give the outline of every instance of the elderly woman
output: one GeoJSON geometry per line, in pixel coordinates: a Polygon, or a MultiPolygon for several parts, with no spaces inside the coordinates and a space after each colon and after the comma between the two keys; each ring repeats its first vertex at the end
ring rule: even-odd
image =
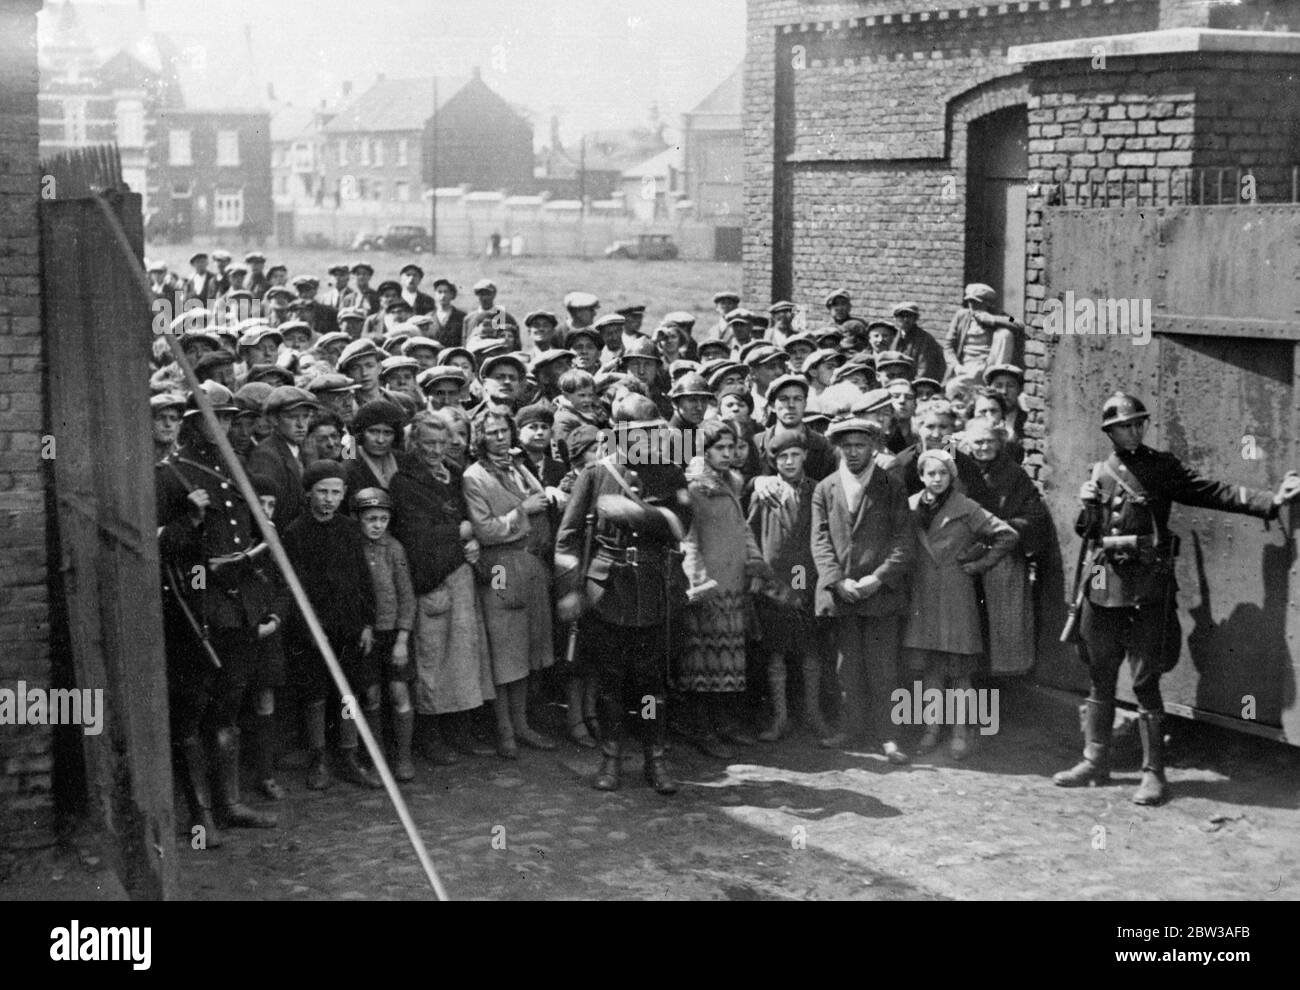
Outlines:
{"type": "Polygon", "coordinates": [[[970,422],[982,420],[993,425],[1001,427],[1003,431],[1003,451],[1018,464],[1023,463],[1025,452],[1022,444],[1013,437],[1008,425],[1008,417],[1012,410],[1006,398],[1001,394],[987,387],[976,390],[971,411],[970,422]]]}
{"type": "Polygon", "coordinates": [[[526,721],[529,672],[545,669],[554,663],[551,614],[551,566],[552,528],[548,513],[550,503],[542,485],[515,453],[517,437],[514,420],[505,408],[489,406],[474,422],[475,463],[466,468],[463,478],[465,502],[475,535],[481,546],[479,595],[487,627],[494,684],[509,704],[496,704],[499,752],[517,754],[516,740],[539,750],[554,750],[557,743],[534,731],[526,721]]]}
{"type": "Polygon", "coordinates": [[[1043,499],[1029,476],[1008,454],[1005,431],[1003,427],[977,418],[967,425],[965,444],[978,466],[984,485],[972,493],[984,508],[1010,525],[1020,537],[1018,545],[982,577],[989,632],[989,657],[991,672],[996,675],[1024,674],[1031,669],[1035,661],[1035,634],[1031,571],[1044,548],[1048,517],[1043,499]]]}
{"type": "Polygon", "coordinates": [[[740,727],[739,704],[746,689],[746,595],[759,589],[772,574],[748,525],[739,497],[740,482],[732,468],[738,437],[731,423],[707,419],[698,432],[701,452],[686,469],[693,517],[683,545],[685,570],[691,584],[685,620],[686,644],[677,675],[677,688],[691,698],[694,717],[688,731],[704,754],[729,760],[734,754],[721,740],[752,746],[756,740],[740,727]]]}
{"type": "Polygon", "coordinates": [[[416,416],[410,427],[411,458],[402,464],[388,487],[394,505],[390,531],[406,549],[417,606],[411,649],[417,668],[416,704],[418,733],[425,755],[438,766],[456,762],[456,756],[441,739],[436,715],[445,721],[448,737],[460,748],[478,752],[469,740],[468,713],[495,698],[489,652],[471,565],[479,559],[480,547],[473,533],[463,497],[461,470],[445,460],[452,440],[446,421],[427,411],[416,416]]]}

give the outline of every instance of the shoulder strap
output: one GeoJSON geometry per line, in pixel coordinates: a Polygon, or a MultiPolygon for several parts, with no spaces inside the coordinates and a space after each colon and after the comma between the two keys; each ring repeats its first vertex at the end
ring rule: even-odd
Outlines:
{"type": "Polygon", "coordinates": [[[1120,487],[1131,498],[1140,504],[1147,502],[1148,496],[1140,481],[1118,459],[1117,455],[1112,453],[1102,464],[1104,470],[1120,487]]]}
{"type": "Polygon", "coordinates": [[[616,481],[628,497],[638,501],[641,501],[623,476],[616,470],[611,462],[606,458],[602,458],[601,464],[616,481]]]}

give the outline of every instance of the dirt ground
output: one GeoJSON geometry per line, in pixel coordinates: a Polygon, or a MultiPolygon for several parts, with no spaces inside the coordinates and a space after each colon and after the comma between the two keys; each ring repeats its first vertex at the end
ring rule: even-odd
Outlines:
{"type": "MultiPolygon", "coordinates": [[[[292,248],[266,250],[269,265],[282,263],[288,266],[290,277],[305,273],[320,278],[324,288],[330,284],[327,270],[332,264],[365,260],[377,269],[371,285],[397,277],[399,268],[414,259],[426,273],[422,288],[427,293],[434,279],[445,275],[460,287],[455,303],[470,312],[478,306],[470,287],[481,278],[490,278],[499,286],[497,301],[520,320],[532,309],[547,309],[563,318],[562,300],[567,291],[580,290],[593,292],[600,298],[602,315],[634,303],[647,306],[646,321],[652,329],[661,315],[672,310],[692,311],[700,321],[716,319],[711,301],[714,292],[740,289],[741,272],[739,263],[696,261],[641,261],[594,259],[464,257],[460,256],[375,252],[366,253],[292,248]]],[[[146,245],[146,257],[166,261],[174,272],[182,276],[192,273],[187,260],[195,250],[210,250],[219,245],[202,242],[195,244],[146,245]]],[[[243,251],[228,247],[232,254],[242,258],[243,251]]],[[[768,300],[761,300],[763,312],[768,300]]]]}
{"type": "MultiPolygon", "coordinates": [[[[1132,899],[1293,900],[1300,895],[1300,749],[1171,718],[1170,802],[1162,808],[1139,808],[1128,801],[1138,777],[1136,740],[1123,742],[1113,786],[1079,791],[1054,788],[1048,776],[1078,758],[1070,707],[1038,691],[1014,690],[1002,694],[1002,732],[984,739],[966,762],[954,763],[945,750],[905,767],[890,766],[876,753],[823,752],[804,734],[750,750],[728,766],[676,742],[670,757],[684,787],[676,797],[659,797],[640,780],[640,753],[628,758],[623,790],[607,795],[589,788],[599,757],[567,744],[555,753],[524,752],[519,763],[471,757],[452,769],[419,765],[417,780],[402,788],[446,888],[453,899],[643,899],[778,900],[1015,899],[1123,900],[1132,899]]],[[[386,795],[337,782],[323,794],[304,790],[300,771],[285,771],[290,797],[278,806],[283,826],[275,831],[228,831],[221,850],[194,851],[178,839],[183,898],[297,900],[427,899],[433,896],[386,795]]],[[[98,899],[122,896],[100,857],[77,847],[0,856],[0,888],[5,898],[98,899]]]]}

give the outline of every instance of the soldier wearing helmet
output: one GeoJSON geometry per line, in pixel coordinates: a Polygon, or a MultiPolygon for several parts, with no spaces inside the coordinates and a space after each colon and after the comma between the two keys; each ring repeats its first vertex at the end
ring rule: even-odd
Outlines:
{"type": "Polygon", "coordinates": [[[614,401],[609,455],[581,471],[559,527],[556,549],[557,614],[564,623],[581,619],[578,654],[598,672],[602,762],[594,787],[612,791],[620,786],[625,713],[634,699],[645,720],[642,732],[647,782],[662,795],[678,790],[665,762],[666,666],[672,651],[672,629],[679,621],[684,599],[684,580],[679,545],[691,520],[686,478],[681,468],[659,455],[664,424],[652,399],[631,392],[614,401]]]}
{"type": "Polygon", "coordinates": [[[1093,688],[1080,710],[1085,745],[1083,761],[1055,775],[1054,783],[1066,787],[1105,784],[1109,778],[1109,757],[1118,671],[1127,655],[1139,709],[1139,725],[1143,747],[1142,780],[1133,797],[1135,804],[1158,805],[1167,797],[1163,758],[1162,701],[1158,679],[1178,662],[1182,639],[1174,606],[1174,564],[1179,542],[1168,526],[1172,503],[1274,519],[1280,505],[1300,495],[1300,478],[1290,472],[1275,493],[1209,480],[1185,465],[1172,453],[1154,450],[1142,443],[1150,416],[1140,399],[1119,391],[1105,401],[1101,427],[1114,447],[1109,457],[1096,463],[1078,495],[1083,505],[1075,530],[1089,545],[1080,623],[1093,688]]]}

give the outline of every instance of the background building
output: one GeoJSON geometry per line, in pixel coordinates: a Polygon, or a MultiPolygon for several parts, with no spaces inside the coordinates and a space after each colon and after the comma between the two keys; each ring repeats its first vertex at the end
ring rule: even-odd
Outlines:
{"type": "Polygon", "coordinates": [[[744,175],[743,104],[743,64],[701,102],[683,115],[683,141],[685,193],[698,219],[714,219],[725,226],[738,226],[743,210],[744,175]]]}

